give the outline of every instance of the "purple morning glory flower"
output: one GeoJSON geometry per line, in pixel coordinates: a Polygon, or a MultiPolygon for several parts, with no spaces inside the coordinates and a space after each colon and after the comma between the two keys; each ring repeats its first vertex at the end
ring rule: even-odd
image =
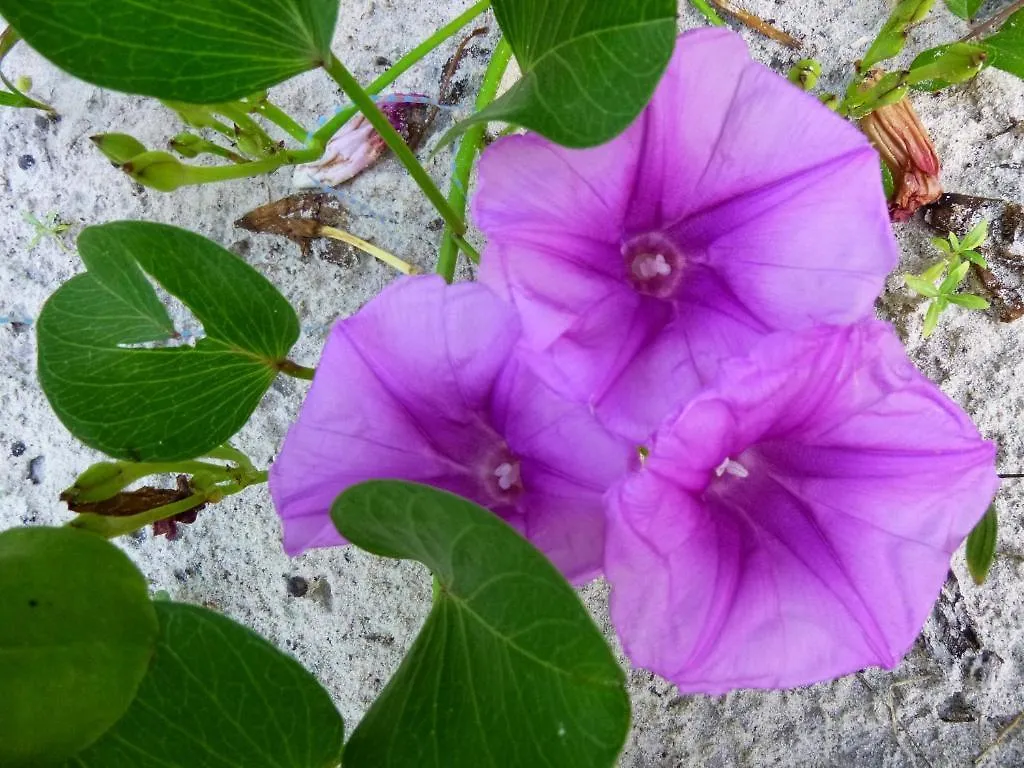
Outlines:
{"type": "Polygon", "coordinates": [[[792,687],[835,677],[871,665],[894,667],[918,634],[946,576],[951,555],[985,511],[998,486],[994,445],[981,439],[968,417],[913,367],[893,333],[874,319],[850,326],[768,335],[748,357],[723,363],[716,381],[658,429],[643,467],[608,491],[609,525],[605,570],[613,589],[610,614],[631,660],[670,679],[684,692],[720,693],[737,687],[792,687]]]}
{"type": "Polygon", "coordinates": [[[488,507],[518,529],[572,580],[587,580],[601,570],[605,524],[601,495],[629,468],[631,447],[607,433],[584,406],[561,398],[512,355],[521,330],[513,309],[480,284],[446,285],[440,277],[405,278],[387,288],[357,314],[336,324],[324,349],[312,387],[270,473],[270,490],[284,525],[284,549],[292,555],[311,547],[344,543],[327,516],[332,502],[344,488],[369,479],[396,479],[419,482],[447,490],[488,507]]]}
{"type": "Polygon", "coordinates": [[[473,209],[475,220],[489,238],[479,278],[516,306],[523,322],[525,344],[536,355],[530,364],[561,390],[590,404],[607,424],[634,440],[642,441],[661,418],[709,379],[723,358],[744,352],[767,331],[805,329],[821,323],[845,325],[867,316],[899,254],[889,226],[877,155],[860,131],[766,68],[750,60],[742,38],[725,30],[702,30],[683,35],[650,105],[623,135],[600,147],[578,151],[559,147],[535,135],[505,137],[483,153],[473,209]]]}

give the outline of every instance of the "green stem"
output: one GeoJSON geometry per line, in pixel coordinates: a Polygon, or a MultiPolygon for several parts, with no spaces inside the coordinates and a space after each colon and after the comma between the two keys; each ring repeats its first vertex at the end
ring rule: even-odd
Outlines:
{"type": "Polygon", "coordinates": [[[290,136],[304,145],[307,141],[309,134],[307,130],[289,115],[268,100],[263,100],[256,108],[257,112],[290,135],[290,136]]]}
{"type": "Polygon", "coordinates": [[[266,130],[243,109],[232,103],[218,104],[213,108],[219,113],[233,121],[238,128],[240,133],[244,133],[256,138],[264,149],[274,148],[275,143],[266,130]]]}
{"type": "Polygon", "coordinates": [[[291,165],[315,161],[321,156],[322,150],[312,148],[297,150],[289,150],[252,162],[230,166],[189,166],[189,184],[201,184],[251,177],[269,173],[284,165],[291,165]]]}
{"type": "Polygon", "coordinates": [[[300,365],[290,360],[285,360],[278,363],[278,370],[284,374],[296,378],[306,380],[312,380],[316,369],[300,365]]]}
{"type": "MultiPolygon", "coordinates": [[[[487,123],[475,123],[468,128],[461,140],[456,155],[449,189],[448,200],[454,210],[461,216],[465,216],[469,179],[475,159],[482,145],[487,127],[487,123]]],[[[493,53],[475,102],[475,110],[479,112],[494,100],[501,81],[511,57],[511,48],[506,39],[502,37],[493,53]]],[[[442,240],[436,271],[449,283],[453,281],[459,248],[465,250],[468,244],[450,227],[446,226],[442,240]]],[[[466,251],[474,261],[479,263],[479,255],[472,249],[466,251]]]]}
{"type": "Polygon", "coordinates": [[[205,454],[205,457],[210,458],[233,462],[242,469],[248,472],[252,472],[256,471],[251,459],[246,454],[230,445],[228,442],[212,450],[205,454]]]}
{"type": "Polygon", "coordinates": [[[705,18],[711,24],[715,26],[725,26],[725,22],[713,7],[709,4],[708,0],[691,0],[691,5],[697,9],[705,18]]]}
{"type": "Polygon", "coordinates": [[[466,226],[460,215],[453,210],[444,196],[419,162],[405,141],[377,106],[371,97],[337,58],[332,54],[324,66],[329,75],[335,80],[404,166],[449,226],[458,234],[463,234],[466,230],[466,226]]]}
{"type": "MultiPolygon", "coordinates": [[[[480,0],[465,12],[446,25],[442,27],[404,56],[366,87],[365,92],[371,95],[376,95],[447,40],[453,36],[478,16],[490,7],[490,0],[480,0]]],[[[316,131],[310,139],[310,146],[318,146],[322,149],[338,130],[360,110],[353,106],[340,111],[316,131]]]]}

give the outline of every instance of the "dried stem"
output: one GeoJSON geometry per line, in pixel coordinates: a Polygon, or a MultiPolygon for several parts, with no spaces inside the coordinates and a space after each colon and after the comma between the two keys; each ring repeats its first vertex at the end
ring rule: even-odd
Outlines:
{"type": "Polygon", "coordinates": [[[322,236],[338,240],[353,246],[373,256],[382,262],[402,273],[408,275],[420,274],[421,270],[396,256],[346,231],[331,226],[321,226],[318,233],[322,236]]]}
{"type": "Polygon", "coordinates": [[[792,36],[757,16],[732,4],[732,0],[707,0],[713,5],[723,12],[734,17],[743,24],[780,43],[794,50],[801,48],[801,42],[792,36]]]}

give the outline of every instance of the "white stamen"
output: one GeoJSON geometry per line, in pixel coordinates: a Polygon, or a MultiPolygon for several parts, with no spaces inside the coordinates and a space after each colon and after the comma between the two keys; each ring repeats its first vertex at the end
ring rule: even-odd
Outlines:
{"type": "Polygon", "coordinates": [[[736,477],[745,478],[749,476],[748,470],[740,463],[727,457],[715,470],[716,476],[720,477],[727,473],[736,477]]]}
{"type": "Polygon", "coordinates": [[[520,468],[518,463],[504,462],[496,467],[494,471],[494,475],[498,480],[498,485],[501,490],[508,491],[519,482],[520,476],[520,468]]]}
{"type": "Polygon", "coordinates": [[[664,255],[660,253],[654,254],[642,254],[633,259],[632,270],[634,274],[638,279],[647,280],[660,276],[664,277],[670,275],[673,270],[666,260],[664,255]]]}

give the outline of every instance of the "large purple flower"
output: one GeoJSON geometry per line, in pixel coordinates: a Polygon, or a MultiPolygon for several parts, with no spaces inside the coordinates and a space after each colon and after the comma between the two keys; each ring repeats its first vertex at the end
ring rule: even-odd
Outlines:
{"type": "Polygon", "coordinates": [[[894,666],[916,637],[945,578],[951,554],[984,512],[997,487],[993,445],[982,440],[967,416],[914,368],[887,327],[873,319],[848,327],[769,335],[748,357],[723,364],[716,382],[664,423],[654,437],[644,467],[616,485],[607,495],[610,515],[605,570],[612,585],[611,614],[629,658],[675,682],[682,691],[717,693],[740,687],[790,687],[834,677],[871,665],[894,666]]]}
{"type": "Polygon", "coordinates": [[[724,357],[745,351],[765,331],[807,328],[819,323],[848,324],[867,315],[898,255],[888,220],[877,155],[859,131],[783,79],[750,59],[742,39],[731,32],[704,30],[684,35],[650,105],[624,134],[603,146],[585,150],[563,149],[535,135],[506,137],[488,149],[481,160],[473,216],[488,238],[480,279],[518,307],[535,368],[561,389],[591,404],[611,426],[641,441],[666,412],[708,380],[724,357]]]}
{"type": "Polygon", "coordinates": [[[346,487],[370,479],[397,479],[420,482],[451,491],[491,509],[520,530],[572,580],[588,579],[600,570],[604,541],[603,492],[629,468],[630,447],[606,433],[584,406],[559,397],[511,354],[521,331],[513,310],[480,284],[447,285],[438,277],[406,278],[388,288],[355,315],[336,324],[325,347],[311,390],[270,472],[270,488],[284,527],[285,550],[295,555],[307,548],[344,543],[327,516],[332,502],[346,487]]]}

